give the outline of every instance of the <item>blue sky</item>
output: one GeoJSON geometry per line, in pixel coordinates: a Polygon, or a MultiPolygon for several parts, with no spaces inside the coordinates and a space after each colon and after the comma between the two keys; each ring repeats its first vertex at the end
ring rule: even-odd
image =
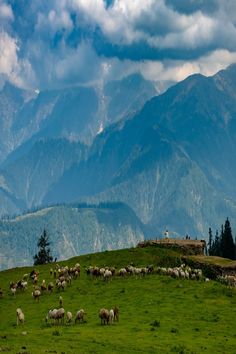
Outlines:
{"type": "Polygon", "coordinates": [[[7,80],[20,87],[39,89],[54,88],[75,85],[101,84],[105,81],[121,78],[131,73],[140,72],[145,78],[156,81],[165,80],[171,80],[178,81],[195,72],[210,75],[236,61],[236,0],[105,0],[44,0],[0,0],[0,84],[7,80]]]}

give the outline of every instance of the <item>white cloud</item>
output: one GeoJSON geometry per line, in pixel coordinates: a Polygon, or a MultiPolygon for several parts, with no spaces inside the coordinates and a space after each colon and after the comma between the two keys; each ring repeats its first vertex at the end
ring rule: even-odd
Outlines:
{"type": "Polygon", "coordinates": [[[190,75],[197,73],[207,76],[212,76],[220,70],[224,69],[231,64],[236,62],[236,52],[230,52],[226,50],[217,50],[207,55],[203,56],[196,60],[190,61],[170,61],[166,62],[152,61],[145,61],[139,64],[139,69],[142,74],[147,80],[158,81],[176,81],[178,82],[185,79],[190,75]]]}
{"type": "Polygon", "coordinates": [[[12,83],[18,86],[25,86],[25,82],[30,78],[31,81],[34,76],[31,67],[30,63],[26,60],[19,60],[18,55],[19,47],[16,39],[11,37],[6,33],[2,31],[0,34],[0,68],[1,82],[4,77],[12,83]]]}
{"type": "Polygon", "coordinates": [[[14,17],[11,6],[7,4],[3,1],[0,0],[0,19],[1,21],[6,20],[13,20],[14,18],[14,17]]]}
{"type": "Polygon", "coordinates": [[[145,77],[156,81],[163,80],[181,80],[191,73],[198,72],[208,75],[236,61],[235,55],[236,49],[236,0],[212,0],[206,4],[203,0],[190,1],[184,0],[188,11],[180,11],[181,7],[178,0],[114,0],[110,6],[106,6],[105,0],[48,0],[44,2],[37,0],[30,2],[21,2],[17,8],[20,13],[15,13],[14,1],[11,7],[5,0],[0,0],[0,50],[0,73],[18,85],[39,87],[41,89],[73,84],[81,84],[121,78],[129,74],[140,71],[145,77]],[[100,45],[98,50],[96,46],[97,39],[100,45]]]}
{"type": "Polygon", "coordinates": [[[17,41],[6,33],[4,32],[0,32],[0,73],[5,75],[7,76],[11,76],[17,68],[18,64],[17,52],[19,48],[18,49],[17,41]]]}

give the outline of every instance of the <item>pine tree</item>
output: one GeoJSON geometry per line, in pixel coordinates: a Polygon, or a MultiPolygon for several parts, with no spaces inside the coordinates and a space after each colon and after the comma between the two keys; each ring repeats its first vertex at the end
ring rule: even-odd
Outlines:
{"type": "Polygon", "coordinates": [[[232,235],[232,232],[230,224],[228,217],[225,222],[224,229],[221,240],[221,249],[222,257],[231,259],[235,259],[235,247],[232,235]]]}
{"type": "Polygon", "coordinates": [[[39,252],[33,257],[34,259],[34,265],[44,264],[52,262],[53,258],[50,253],[51,253],[50,249],[48,246],[50,245],[49,238],[45,229],[44,229],[42,234],[39,239],[37,245],[39,249],[39,252]]]}
{"type": "Polygon", "coordinates": [[[217,229],[216,231],[215,238],[212,244],[211,253],[212,256],[219,256],[220,254],[220,239],[219,234],[217,229]]]}
{"type": "Polygon", "coordinates": [[[212,230],[213,229],[209,228],[209,234],[208,249],[208,254],[211,255],[212,255],[212,245],[213,243],[212,230]]]}

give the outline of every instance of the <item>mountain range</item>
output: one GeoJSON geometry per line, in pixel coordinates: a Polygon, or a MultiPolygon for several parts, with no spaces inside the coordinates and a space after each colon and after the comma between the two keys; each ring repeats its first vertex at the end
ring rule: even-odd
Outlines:
{"type": "Polygon", "coordinates": [[[235,165],[236,149],[235,139],[236,135],[236,66],[234,65],[212,77],[205,77],[201,75],[194,75],[172,87],[163,94],[155,97],[148,101],[140,112],[131,119],[119,122],[110,127],[95,139],[93,144],[89,151],[87,159],[71,167],[59,180],[45,198],[44,202],[69,202],[83,198],[90,201],[97,202],[108,200],[113,201],[122,201],[133,209],[152,235],[158,234],[166,227],[181,235],[188,233],[194,236],[207,236],[208,227],[218,228],[220,223],[224,221],[227,216],[234,221],[236,209],[236,190],[235,185],[236,169],[235,165]]]}
{"type": "MultiPolygon", "coordinates": [[[[63,222],[70,231],[75,220],[71,217],[73,206],[82,203],[93,206],[94,210],[105,203],[123,206],[136,217],[129,230],[123,230],[122,247],[126,245],[124,240],[135,234],[135,230],[141,230],[132,239],[134,243],[144,237],[148,238],[159,237],[165,228],[170,231],[170,235],[182,237],[189,233],[191,237],[207,238],[208,228],[218,229],[227,216],[235,227],[236,205],[236,188],[234,183],[236,176],[236,64],[231,66],[211,77],[196,74],[171,87],[162,93],[158,92],[152,83],[146,81],[139,75],[133,75],[122,80],[108,83],[103,88],[93,87],[78,87],[46,92],[28,92],[12,87],[8,83],[0,94],[0,116],[1,132],[0,211],[4,225],[22,225],[21,234],[26,226],[20,217],[11,217],[29,209],[41,208],[41,211],[24,215],[30,229],[35,222],[40,225],[32,235],[27,238],[36,237],[47,223],[39,215],[58,215],[58,210],[66,210],[63,222]]],[[[86,239],[86,227],[98,227],[92,220],[82,226],[81,240],[86,239]]],[[[66,241],[74,244],[76,237],[74,232],[68,231],[66,241]]],[[[20,243],[15,231],[10,231],[6,237],[20,243]]],[[[87,248],[75,248],[79,253],[94,250],[87,242],[87,248]]],[[[109,244],[110,232],[105,232],[106,241],[105,246],[109,244]]],[[[50,227],[53,243],[57,233],[50,227]]],[[[2,238],[6,231],[2,227],[0,232],[2,238]]],[[[105,230],[110,223],[104,220],[105,230]]],[[[75,255],[69,252],[66,256],[75,255]]],[[[64,256],[58,252],[60,258],[64,256]]]]}

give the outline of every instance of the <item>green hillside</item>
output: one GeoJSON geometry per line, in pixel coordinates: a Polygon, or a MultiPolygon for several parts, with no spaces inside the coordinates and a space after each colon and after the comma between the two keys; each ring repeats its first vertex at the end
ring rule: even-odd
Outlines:
{"type": "MultiPolygon", "coordinates": [[[[160,275],[156,272],[140,277],[131,276],[124,278],[116,276],[108,283],[101,279],[93,279],[85,273],[86,266],[114,266],[118,269],[132,263],[136,266],[146,266],[152,264],[156,266],[172,266],[181,264],[181,255],[169,250],[147,247],[105,252],[72,258],[58,264],[72,266],[78,261],[81,266],[81,277],[73,280],[71,286],[60,292],[54,289],[53,294],[43,294],[39,302],[35,301],[31,295],[33,287],[30,281],[27,291],[11,295],[9,289],[9,282],[21,279],[24,274],[31,271],[33,267],[11,269],[0,273],[0,286],[3,290],[3,296],[0,300],[0,352],[16,353],[126,353],[236,353],[236,345],[235,318],[236,314],[236,291],[214,281],[175,279],[168,276],[160,275]],[[45,315],[50,308],[59,308],[59,295],[63,296],[63,306],[66,311],[71,311],[74,319],[76,311],[82,308],[86,311],[86,322],[81,324],[61,325],[51,325],[45,323],[45,315]],[[98,316],[99,309],[103,307],[110,309],[116,305],[120,308],[120,321],[109,325],[101,325],[98,316]],[[16,327],[16,310],[19,306],[25,314],[25,323],[16,327]]],[[[50,274],[51,264],[35,268],[40,272],[39,285],[43,279],[54,281],[50,274]]]]}

